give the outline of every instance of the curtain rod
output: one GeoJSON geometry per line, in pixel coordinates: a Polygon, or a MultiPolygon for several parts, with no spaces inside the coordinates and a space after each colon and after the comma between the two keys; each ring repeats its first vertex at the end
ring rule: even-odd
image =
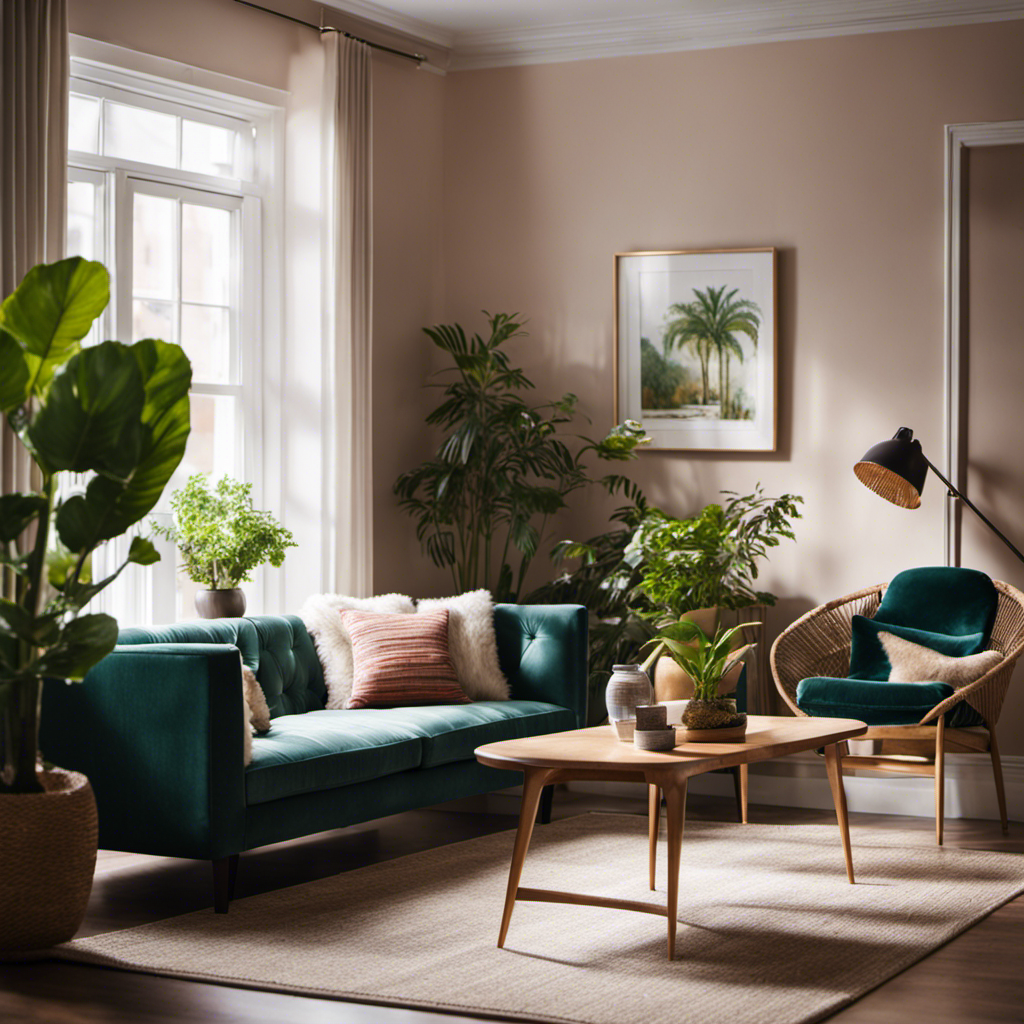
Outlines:
{"type": "Polygon", "coordinates": [[[248,0],[234,0],[238,3],[312,29],[321,33],[330,32],[336,32],[350,39],[364,43],[372,48],[387,52],[420,64],[427,62],[428,58],[424,54],[410,53],[364,39],[345,30],[329,26],[317,25],[275,10],[261,6],[248,0]]]}

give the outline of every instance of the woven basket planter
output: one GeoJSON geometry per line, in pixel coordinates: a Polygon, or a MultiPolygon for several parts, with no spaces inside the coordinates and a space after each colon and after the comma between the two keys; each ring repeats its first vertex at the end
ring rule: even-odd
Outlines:
{"type": "Polygon", "coordinates": [[[78,773],[56,769],[40,773],[46,792],[38,794],[0,794],[0,955],[46,948],[71,939],[81,925],[91,890],[97,850],[97,814],[94,796],[87,777],[78,773]]]}

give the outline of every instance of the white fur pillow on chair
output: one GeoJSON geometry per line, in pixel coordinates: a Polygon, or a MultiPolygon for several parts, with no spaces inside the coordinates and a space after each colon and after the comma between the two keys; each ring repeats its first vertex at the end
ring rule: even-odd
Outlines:
{"type": "Polygon", "coordinates": [[[494,624],[494,608],[492,596],[488,590],[480,589],[453,597],[440,599],[424,599],[417,602],[416,612],[425,612],[447,609],[449,613],[449,649],[459,682],[466,695],[473,701],[504,701],[509,699],[509,685],[500,668],[494,624]]]}
{"type": "Polygon", "coordinates": [[[879,632],[878,636],[891,665],[889,682],[944,682],[958,689],[978,679],[1002,660],[1002,654],[992,649],[963,657],[951,657],[886,632],[879,632]]]}
{"type": "Polygon", "coordinates": [[[341,611],[354,610],[395,614],[413,614],[416,609],[412,598],[397,593],[362,599],[333,594],[311,596],[297,613],[313,638],[323,668],[328,695],[326,707],[330,709],[344,709],[351,694],[353,683],[353,660],[351,640],[341,620],[341,611]]]}

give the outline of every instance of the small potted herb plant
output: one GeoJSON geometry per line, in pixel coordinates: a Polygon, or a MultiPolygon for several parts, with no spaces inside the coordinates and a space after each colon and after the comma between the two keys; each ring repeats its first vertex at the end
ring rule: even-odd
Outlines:
{"type": "MultiPolygon", "coordinates": [[[[747,715],[738,713],[735,698],[719,697],[719,688],[724,678],[741,663],[744,656],[755,644],[734,646],[744,629],[755,627],[761,623],[744,623],[729,629],[718,628],[711,637],[695,621],[683,620],[664,626],[644,647],[654,647],[642,668],[647,669],[665,652],[693,680],[694,692],[683,713],[682,725],[693,732],[729,730],[731,738],[737,738],[745,732],[747,715]]],[[[692,735],[687,738],[693,740],[723,738],[692,735]]]]}
{"type": "Polygon", "coordinates": [[[278,567],[283,563],[286,548],[296,546],[292,533],[281,525],[270,512],[253,509],[250,485],[225,476],[211,487],[205,474],[197,474],[190,477],[184,487],[174,492],[170,498],[174,521],[172,526],[155,526],[154,531],[175,543],[182,557],[184,571],[193,581],[207,586],[195,595],[196,609],[203,618],[236,617],[245,614],[246,600],[239,583],[250,582],[252,570],[265,563],[278,567]]]}

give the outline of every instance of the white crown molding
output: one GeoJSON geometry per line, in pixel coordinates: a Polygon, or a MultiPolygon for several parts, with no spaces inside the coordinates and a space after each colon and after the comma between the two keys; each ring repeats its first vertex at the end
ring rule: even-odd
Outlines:
{"type": "Polygon", "coordinates": [[[322,0],[327,6],[363,20],[403,34],[415,40],[436,45],[450,50],[454,43],[454,33],[437,25],[398,13],[370,0],[322,0]]]}
{"type": "Polygon", "coordinates": [[[678,12],[472,32],[458,32],[396,12],[370,0],[323,0],[333,8],[451,52],[450,70],[465,70],[713,48],[864,33],[940,27],[1024,18],[1024,0],[770,0],[729,0],[678,12]]]}

